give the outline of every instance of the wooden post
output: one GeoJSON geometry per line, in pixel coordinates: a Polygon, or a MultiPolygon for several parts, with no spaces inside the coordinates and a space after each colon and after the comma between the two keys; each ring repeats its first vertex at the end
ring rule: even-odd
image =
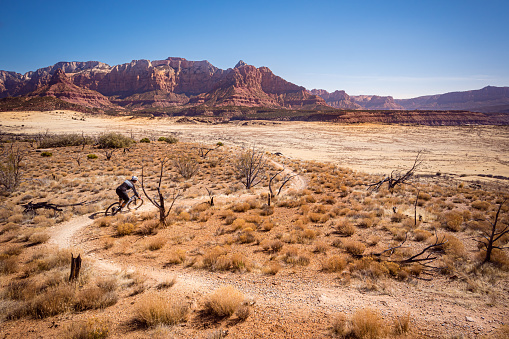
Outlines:
{"type": "Polygon", "coordinates": [[[71,254],[71,269],[69,279],[69,281],[75,281],[79,276],[79,272],[81,267],[81,263],[82,259],[81,260],[80,254],[75,258],[74,259],[73,254],[71,254]]]}

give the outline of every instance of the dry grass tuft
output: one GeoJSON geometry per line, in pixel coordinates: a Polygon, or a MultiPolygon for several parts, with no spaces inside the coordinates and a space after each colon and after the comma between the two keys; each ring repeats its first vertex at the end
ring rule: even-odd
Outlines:
{"type": "Polygon", "coordinates": [[[381,338],[385,336],[387,332],[386,325],[378,312],[368,308],[366,309],[362,309],[355,312],[351,319],[352,325],[352,331],[356,338],[381,338]]]}
{"type": "Polygon", "coordinates": [[[365,252],[366,246],[362,243],[358,241],[348,239],[344,239],[342,243],[343,243],[343,247],[347,253],[354,255],[361,255],[365,252]]]}
{"type": "Polygon", "coordinates": [[[243,294],[232,286],[228,285],[219,288],[213,292],[206,298],[204,307],[207,313],[218,317],[222,317],[231,316],[240,306],[245,299],[243,294]]]}
{"type": "Polygon", "coordinates": [[[333,255],[333,256],[325,258],[321,263],[322,269],[323,271],[330,272],[339,272],[343,271],[347,264],[347,263],[346,259],[342,256],[338,255],[333,255]]]}
{"type": "Polygon", "coordinates": [[[397,335],[403,335],[409,333],[411,328],[411,318],[409,313],[406,314],[402,316],[398,316],[394,319],[393,328],[393,333],[397,335]]]}
{"type": "Polygon", "coordinates": [[[155,237],[157,238],[152,238],[148,240],[147,247],[150,251],[155,251],[161,249],[166,243],[166,239],[162,237],[155,237]]]}
{"type": "Polygon", "coordinates": [[[110,331],[110,327],[109,322],[95,317],[91,317],[85,321],[76,322],[72,322],[70,326],[65,329],[64,337],[71,339],[102,339],[107,338],[110,331]]]}
{"type": "Polygon", "coordinates": [[[121,223],[119,224],[118,224],[116,229],[118,237],[119,236],[124,236],[132,234],[136,229],[136,227],[134,224],[130,223],[121,223]]]}
{"type": "Polygon", "coordinates": [[[141,325],[145,327],[152,327],[160,324],[173,325],[187,321],[187,317],[190,309],[188,304],[182,300],[176,298],[175,296],[165,297],[153,293],[143,297],[138,303],[136,307],[136,311],[135,320],[141,325]]]}

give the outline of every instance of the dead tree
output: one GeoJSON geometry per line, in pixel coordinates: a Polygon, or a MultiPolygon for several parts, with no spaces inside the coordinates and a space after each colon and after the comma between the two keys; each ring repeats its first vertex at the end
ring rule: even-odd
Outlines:
{"type": "Polygon", "coordinates": [[[0,156],[0,188],[3,188],[5,191],[10,192],[14,191],[21,182],[22,175],[23,161],[27,153],[18,146],[14,148],[14,144],[10,144],[12,145],[5,150],[4,150],[0,156]]]}
{"type": "Polygon", "coordinates": [[[280,194],[283,187],[294,177],[298,174],[294,174],[286,173],[284,176],[279,182],[279,187],[277,191],[277,194],[274,194],[274,192],[272,188],[272,184],[274,180],[275,180],[277,176],[285,171],[285,168],[283,167],[284,168],[277,172],[272,176],[270,177],[269,182],[269,184],[268,206],[272,205],[271,204],[271,201],[275,196],[280,194]]]}
{"type": "Polygon", "coordinates": [[[215,150],[222,146],[220,145],[215,145],[217,146],[213,148],[201,147],[197,147],[198,151],[198,155],[202,158],[205,159],[210,152],[215,150]]]}
{"type": "Polygon", "coordinates": [[[387,176],[383,179],[375,183],[368,185],[368,189],[370,189],[374,191],[378,191],[384,183],[388,184],[389,191],[391,191],[397,186],[403,184],[408,184],[409,179],[411,178],[416,170],[423,162],[422,157],[422,151],[418,151],[412,167],[410,169],[403,173],[397,170],[393,170],[390,175],[387,176]]]}
{"type": "Polygon", "coordinates": [[[105,155],[107,161],[111,160],[112,156],[116,150],[117,149],[104,149],[104,151],[103,151],[105,155]]]}
{"type": "Polygon", "coordinates": [[[392,262],[397,264],[407,266],[405,265],[417,264],[421,265],[426,273],[437,268],[429,264],[437,259],[438,259],[437,252],[436,250],[441,248],[447,241],[444,236],[440,237],[435,233],[435,241],[431,244],[422,249],[421,251],[405,259],[396,260],[392,260],[391,257],[394,253],[397,248],[402,248],[407,240],[408,234],[406,234],[405,239],[398,245],[387,249],[379,253],[375,253],[368,255],[376,258],[380,261],[392,262]]]}
{"type": "Polygon", "coordinates": [[[265,169],[267,162],[262,151],[258,151],[253,147],[251,150],[247,150],[242,152],[238,155],[234,161],[234,167],[236,171],[238,177],[242,179],[242,182],[246,189],[249,189],[260,183],[263,180],[265,169]]]}
{"type": "Polygon", "coordinates": [[[158,186],[156,187],[157,195],[153,199],[147,194],[145,186],[144,173],[144,167],[142,167],[141,185],[144,193],[147,198],[152,204],[158,208],[159,212],[159,220],[162,225],[165,226],[167,225],[166,220],[170,213],[177,199],[181,197],[181,192],[175,188],[173,190],[169,195],[169,207],[165,202],[165,197],[161,191],[161,187],[165,163],[169,160],[165,158],[161,162],[159,178],[158,186]]]}
{"type": "Polygon", "coordinates": [[[506,200],[505,200],[500,203],[493,222],[489,221],[491,228],[488,232],[483,230],[481,235],[483,239],[481,240],[476,240],[480,245],[486,248],[486,254],[484,259],[482,265],[491,260],[491,256],[493,249],[497,249],[501,250],[509,247],[501,247],[496,245],[495,243],[506,234],[509,234],[509,223],[501,227],[497,227],[498,222],[500,213],[503,205],[505,204],[506,200]]]}

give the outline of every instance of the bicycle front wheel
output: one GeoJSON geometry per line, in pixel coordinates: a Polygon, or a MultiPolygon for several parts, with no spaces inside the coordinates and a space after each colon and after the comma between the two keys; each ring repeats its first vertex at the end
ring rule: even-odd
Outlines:
{"type": "Polygon", "coordinates": [[[136,210],[142,206],[144,201],[142,199],[138,198],[133,198],[127,205],[127,209],[131,211],[134,210],[136,210]]]}
{"type": "Polygon", "coordinates": [[[119,202],[116,202],[112,204],[106,209],[105,214],[107,216],[112,216],[119,212],[120,206],[119,202]]]}

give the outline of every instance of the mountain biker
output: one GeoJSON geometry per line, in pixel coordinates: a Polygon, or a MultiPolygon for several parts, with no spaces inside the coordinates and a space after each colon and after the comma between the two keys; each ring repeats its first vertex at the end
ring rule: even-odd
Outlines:
{"type": "Polygon", "coordinates": [[[129,200],[129,197],[127,193],[128,190],[132,189],[134,193],[137,197],[141,199],[141,198],[137,192],[134,184],[138,181],[137,177],[133,175],[131,179],[128,179],[124,181],[121,185],[116,188],[116,192],[119,197],[120,208],[123,208],[129,200]]]}

